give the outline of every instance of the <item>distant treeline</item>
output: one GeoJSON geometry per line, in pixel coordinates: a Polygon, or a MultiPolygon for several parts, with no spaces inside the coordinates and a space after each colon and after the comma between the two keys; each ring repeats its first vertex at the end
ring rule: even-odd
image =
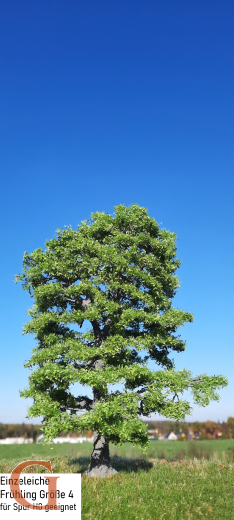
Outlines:
{"type": "Polygon", "coordinates": [[[40,427],[41,429],[41,425],[28,424],[21,423],[23,424],[6,424],[0,423],[0,439],[4,439],[8,437],[23,437],[26,439],[33,438],[33,439],[35,443],[36,438],[41,434],[40,427]]]}
{"type": "MultiPolygon", "coordinates": [[[[157,421],[151,420],[142,422],[147,425],[147,430],[158,430],[158,433],[163,435],[171,432],[178,433],[182,432],[185,434],[192,430],[194,434],[198,434],[200,439],[209,439],[213,438],[214,433],[218,431],[223,433],[221,439],[230,438],[234,438],[234,417],[229,417],[227,422],[215,422],[211,421],[201,422],[177,422],[167,420],[157,421]]],[[[29,424],[6,424],[0,423],[0,439],[4,439],[8,437],[23,437],[26,439],[32,438],[34,442],[41,433],[41,425],[29,424]]],[[[81,433],[72,431],[62,435],[79,436],[84,435],[90,437],[92,436],[92,431],[91,430],[81,433]]]]}
{"type": "MultiPolygon", "coordinates": [[[[41,425],[27,424],[24,423],[20,424],[6,424],[0,423],[0,439],[3,439],[11,437],[23,437],[26,439],[32,438],[35,443],[37,438],[37,437],[42,434],[41,429],[40,431],[41,425]]],[[[90,430],[82,433],[83,434],[72,431],[59,436],[67,436],[67,435],[75,437],[79,436],[83,436],[92,437],[92,431],[90,430]]]]}
{"type": "Polygon", "coordinates": [[[224,439],[229,438],[234,438],[234,417],[229,417],[227,422],[215,422],[207,420],[206,422],[194,422],[166,421],[157,421],[151,420],[147,421],[143,421],[147,426],[147,430],[158,430],[158,434],[167,434],[173,431],[175,433],[179,433],[183,432],[185,434],[189,433],[190,428],[201,439],[211,439],[216,432],[222,432],[222,436],[220,438],[224,439]]]}

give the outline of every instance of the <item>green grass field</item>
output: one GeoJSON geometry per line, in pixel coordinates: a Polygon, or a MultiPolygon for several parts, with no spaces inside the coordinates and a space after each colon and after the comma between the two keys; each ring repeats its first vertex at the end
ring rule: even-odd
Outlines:
{"type": "MultiPolygon", "coordinates": [[[[128,443],[124,444],[121,448],[117,448],[112,444],[110,448],[111,456],[116,455],[128,458],[148,458],[186,460],[197,458],[209,460],[214,459],[230,462],[234,462],[234,439],[229,440],[195,441],[149,441],[149,447],[145,453],[140,449],[128,443]]],[[[43,445],[39,444],[11,445],[0,445],[0,460],[4,459],[8,460],[13,458],[24,457],[28,460],[32,454],[45,457],[56,456],[90,456],[92,449],[92,443],[75,444],[63,443],[65,444],[43,445]]]]}
{"type": "MultiPolygon", "coordinates": [[[[82,477],[82,520],[155,520],[192,520],[199,519],[222,520],[234,520],[234,467],[233,458],[234,440],[190,442],[156,441],[151,442],[148,450],[143,457],[142,451],[129,445],[125,445],[121,448],[111,447],[112,465],[119,471],[118,475],[103,479],[82,477]],[[206,456],[209,460],[194,458],[195,447],[199,456],[206,456]],[[179,460],[183,454],[188,460],[179,460]]],[[[50,446],[36,445],[22,445],[0,446],[0,473],[10,473],[15,466],[24,460],[37,459],[50,460],[54,472],[70,473],[79,472],[83,473],[88,467],[92,444],[85,443],[81,445],[66,444],[50,446]]],[[[42,466],[30,466],[24,472],[46,472],[42,466]]]]}

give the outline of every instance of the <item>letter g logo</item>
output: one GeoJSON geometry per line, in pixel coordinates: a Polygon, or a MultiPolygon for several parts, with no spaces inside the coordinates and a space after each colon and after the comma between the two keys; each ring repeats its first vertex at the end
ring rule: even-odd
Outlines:
{"type": "Polygon", "coordinates": [[[44,509],[48,509],[59,510],[56,503],[57,479],[61,477],[50,476],[52,477],[46,477],[49,483],[48,486],[48,503],[43,506],[35,506],[34,504],[30,504],[22,495],[20,488],[19,481],[21,472],[27,467],[31,465],[39,465],[43,466],[47,469],[52,473],[51,463],[48,461],[32,460],[34,461],[26,461],[21,463],[15,467],[11,474],[10,487],[12,493],[16,501],[23,506],[34,510],[38,509],[40,510],[44,509]],[[15,485],[15,476],[17,478],[17,482],[15,485]]]}

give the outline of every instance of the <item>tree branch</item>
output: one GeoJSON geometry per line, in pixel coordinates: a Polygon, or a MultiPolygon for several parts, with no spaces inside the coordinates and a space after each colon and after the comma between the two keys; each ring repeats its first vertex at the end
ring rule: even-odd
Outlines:
{"type": "MultiPolygon", "coordinates": [[[[191,387],[195,385],[193,384],[205,382],[203,378],[193,378],[188,381],[188,386],[191,387]]],[[[151,382],[146,388],[146,386],[141,389],[136,391],[137,394],[140,394],[148,390],[150,386],[156,382],[155,380],[152,384],[151,382]]],[[[174,401],[175,397],[179,397],[178,396],[176,392],[173,399],[174,401]]]]}
{"type": "Polygon", "coordinates": [[[200,383],[204,382],[204,379],[202,378],[194,378],[189,380],[189,386],[191,387],[195,385],[193,384],[200,383]]]}
{"type": "Polygon", "coordinates": [[[93,409],[94,405],[93,407],[94,403],[93,400],[87,397],[79,397],[75,398],[75,407],[71,406],[69,403],[65,403],[65,405],[61,405],[60,408],[61,411],[71,410],[78,411],[86,409],[88,410],[93,409]]]}
{"type": "Polygon", "coordinates": [[[96,357],[91,360],[90,360],[86,363],[80,364],[75,362],[73,366],[78,369],[83,369],[88,370],[96,360],[97,359],[96,357]]]}

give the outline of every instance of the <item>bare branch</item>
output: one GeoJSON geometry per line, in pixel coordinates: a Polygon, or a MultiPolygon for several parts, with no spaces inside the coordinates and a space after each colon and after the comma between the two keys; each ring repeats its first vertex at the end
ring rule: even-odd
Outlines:
{"type": "Polygon", "coordinates": [[[92,366],[96,359],[97,358],[94,358],[90,360],[86,363],[80,364],[75,362],[73,366],[78,369],[83,369],[87,370],[92,366]]]}
{"type": "Polygon", "coordinates": [[[141,389],[136,391],[137,394],[140,394],[148,390],[148,387],[144,387],[141,389]]]}
{"type": "Polygon", "coordinates": [[[78,411],[86,409],[86,410],[93,409],[93,400],[87,397],[77,397],[79,398],[75,398],[75,407],[71,406],[69,403],[65,403],[65,405],[60,406],[60,410],[62,411],[71,410],[78,411]]]}
{"type": "Polygon", "coordinates": [[[90,304],[91,302],[92,304],[92,300],[90,298],[82,299],[80,296],[80,299],[82,307],[86,309],[90,304]]]}
{"type": "Polygon", "coordinates": [[[96,320],[92,320],[91,323],[93,328],[94,334],[96,339],[101,340],[102,332],[99,325],[98,320],[94,319],[96,320]]]}
{"type": "Polygon", "coordinates": [[[94,364],[95,369],[97,370],[101,369],[105,367],[105,363],[100,359],[97,359],[94,364]]]}
{"type": "Polygon", "coordinates": [[[195,385],[193,384],[199,383],[203,383],[204,381],[204,379],[202,378],[194,378],[189,380],[189,386],[191,387],[195,385]]]}
{"type": "MultiPolygon", "coordinates": [[[[195,383],[200,383],[204,382],[204,379],[202,378],[194,378],[189,380],[188,385],[189,387],[193,387],[195,383]]],[[[156,383],[156,381],[152,382],[154,383],[150,383],[146,388],[146,386],[141,389],[136,391],[137,394],[140,394],[146,392],[152,384],[156,383]]],[[[179,398],[176,392],[172,400],[174,400],[176,396],[179,400],[179,398]]]]}

